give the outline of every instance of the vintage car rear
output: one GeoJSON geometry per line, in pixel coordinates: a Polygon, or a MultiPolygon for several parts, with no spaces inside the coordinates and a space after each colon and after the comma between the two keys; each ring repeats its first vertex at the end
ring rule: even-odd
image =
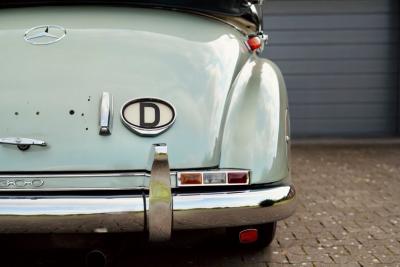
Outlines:
{"type": "Polygon", "coordinates": [[[243,243],[261,241],[266,245],[272,240],[276,221],[288,217],[294,212],[296,200],[294,187],[291,183],[289,163],[290,147],[288,108],[286,90],[281,73],[273,63],[258,56],[265,39],[261,26],[260,3],[240,0],[226,1],[144,1],[47,1],[13,0],[0,3],[0,71],[1,106],[0,112],[0,233],[86,233],[147,232],[151,241],[167,241],[175,230],[226,227],[243,243]]]}

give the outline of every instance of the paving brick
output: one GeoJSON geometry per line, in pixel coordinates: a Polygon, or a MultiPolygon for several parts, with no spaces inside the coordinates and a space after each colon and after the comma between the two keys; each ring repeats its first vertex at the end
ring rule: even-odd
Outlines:
{"type": "Polygon", "coordinates": [[[357,262],[350,262],[346,263],[336,263],[332,264],[320,263],[314,263],[314,266],[317,267],[361,267],[361,265],[357,262]]]}
{"type": "Polygon", "coordinates": [[[350,255],[347,249],[343,246],[325,246],[315,247],[303,246],[303,249],[307,255],[316,255],[320,254],[335,255],[340,255],[345,256],[350,255]]]}
{"type": "Polygon", "coordinates": [[[333,263],[333,261],[329,255],[328,254],[324,254],[306,255],[302,255],[288,254],[287,256],[289,260],[290,263],[298,263],[296,264],[307,262],[312,262],[329,263],[333,263]]]}
{"type": "Polygon", "coordinates": [[[284,264],[289,263],[288,259],[286,255],[287,255],[286,251],[282,250],[269,250],[264,256],[264,260],[268,263],[275,263],[284,264]]]}

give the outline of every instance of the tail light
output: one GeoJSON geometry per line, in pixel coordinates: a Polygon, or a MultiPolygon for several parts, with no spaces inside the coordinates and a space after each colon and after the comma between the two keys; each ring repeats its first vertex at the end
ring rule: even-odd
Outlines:
{"type": "Polygon", "coordinates": [[[250,37],[246,42],[246,44],[250,51],[254,51],[261,48],[262,46],[262,39],[258,36],[252,36],[254,37],[250,37]]]}
{"type": "Polygon", "coordinates": [[[249,171],[245,170],[220,170],[216,171],[197,171],[177,172],[178,186],[215,186],[238,185],[249,185],[249,171]]]}
{"type": "Polygon", "coordinates": [[[222,172],[212,172],[206,173],[208,172],[204,173],[203,174],[203,184],[207,184],[211,185],[216,184],[226,184],[226,173],[222,172]]]}
{"type": "Polygon", "coordinates": [[[230,172],[232,173],[228,173],[228,183],[231,184],[246,184],[248,180],[248,174],[243,172],[230,172]]]}
{"type": "Polygon", "coordinates": [[[201,185],[203,182],[202,174],[200,173],[189,172],[187,173],[182,173],[180,176],[180,180],[182,184],[189,185],[201,185]]]}

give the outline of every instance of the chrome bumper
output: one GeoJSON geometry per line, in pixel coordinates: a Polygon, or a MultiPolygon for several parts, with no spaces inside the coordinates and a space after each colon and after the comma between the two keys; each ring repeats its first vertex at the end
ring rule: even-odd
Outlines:
{"type": "Polygon", "coordinates": [[[296,196],[294,186],[286,185],[258,189],[222,192],[181,194],[173,194],[171,189],[167,150],[166,145],[154,145],[154,154],[151,160],[152,166],[149,194],[125,195],[91,196],[0,196],[0,233],[89,233],[148,232],[151,241],[161,241],[170,239],[172,230],[211,228],[239,226],[267,223],[283,219],[289,216],[294,212],[296,205],[296,196]]]}
{"type": "MultiPolygon", "coordinates": [[[[69,197],[30,197],[0,198],[0,233],[74,233],[135,232],[150,231],[145,217],[150,214],[146,211],[148,196],[139,196],[69,197]]],[[[296,204],[295,189],[291,186],[279,186],[279,187],[231,192],[206,193],[198,194],[179,194],[173,195],[173,209],[172,230],[226,227],[259,224],[280,220],[289,216],[294,212],[296,204]]]]}

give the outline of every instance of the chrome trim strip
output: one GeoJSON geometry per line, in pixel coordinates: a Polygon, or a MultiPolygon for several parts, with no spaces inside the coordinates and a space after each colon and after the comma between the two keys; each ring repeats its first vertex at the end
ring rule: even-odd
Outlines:
{"type": "Polygon", "coordinates": [[[1,187],[0,192],[6,192],[10,193],[15,192],[37,192],[35,193],[42,192],[71,192],[90,191],[107,191],[114,192],[118,191],[139,190],[143,190],[148,188],[146,187],[115,187],[111,188],[100,187],[94,188],[95,187],[80,188],[69,188],[61,187],[59,188],[45,188],[35,189],[31,188],[31,189],[2,188],[1,187]]]}
{"type": "Polygon", "coordinates": [[[0,144],[11,145],[16,145],[19,150],[24,151],[28,150],[32,145],[35,146],[47,147],[47,143],[44,141],[35,139],[16,137],[9,137],[7,138],[0,138],[0,144]]]}
{"type": "Polygon", "coordinates": [[[23,145],[29,146],[33,145],[38,146],[47,146],[47,143],[44,141],[35,139],[16,137],[9,137],[7,138],[0,138],[0,144],[6,144],[10,145],[25,146],[23,145]]]}
{"type": "Polygon", "coordinates": [[[0,197],[0,233],[95,233],[100,229],[107,232],[133,232],[144,231],[144,204],[142,196],[130,197],[119,197],[106,196],[102,197],[33,197],[29,198],[19,197],[12,198],[8,197],[0,197]]]}
{"type": "MultiPolygon", "coordinates": [[[[0,178],[76,178],[97,177],[102,177],[106,178],[115,177],[127,177],[131,176],[133,177],[137,177],[141,176],[150,177],[150,173],[146,172],[118,172],[114,173],[91,173],[63,174],[45,174],[47,173],[39,174],[15,174],[17,175],[9,174],[0,174],[0,178]]],[[[177,174],[176,170],[169,173],[172,177],[173,176],[177,174]]]]}
{"type": "Polygon", "coordinates": [[[251,15],[254,21],[256,22],[258,33],[262,33],[263,31],[263,15],[262,4],[254,3],[249,5],[251,6],[250,7],[251,15]]]}
{"type": "Polygon", "coordinates": [[[151,171],[151,176],[150,178],[148,208],[149,206],[148,215],[149,240],[157,242],[162,241],[166,241],[170,239],[172,230],[172,203],[171,182],[167,148],[167,144],[153,144],[154,154],[154,158],[151,171]]]}
{"type": "Polygon", "coordinates": [[[113,118],[113,98],[111,94],[107,92],[103,92],[101,100],[100,111],[100,129],[99,134],[103,136],[106,136],[111,135],[111,131],[113,118]]]}

